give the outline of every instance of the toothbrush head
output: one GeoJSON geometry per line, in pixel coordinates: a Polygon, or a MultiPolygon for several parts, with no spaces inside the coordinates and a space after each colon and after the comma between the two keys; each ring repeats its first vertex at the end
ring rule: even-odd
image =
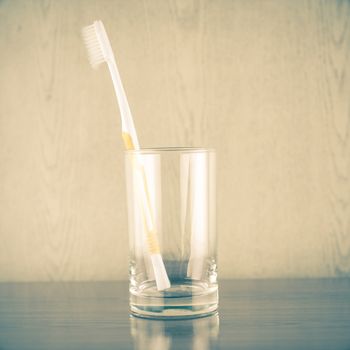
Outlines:
{"type": "Polygon", "coordinates": [[[94,21],[92,25],[87,26],[82,29],[82,36],[86,46],[88,54],[89,61],[92,67],[96,69],[101,63],[106,62],[113,57],[113,54],[108,37],[104,28],[102,21],[98,20],[99,21],[94,21]]]}

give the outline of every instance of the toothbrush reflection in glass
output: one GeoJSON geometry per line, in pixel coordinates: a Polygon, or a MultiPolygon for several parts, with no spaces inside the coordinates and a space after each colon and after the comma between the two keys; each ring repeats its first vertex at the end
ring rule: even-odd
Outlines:
{"type": "MultiPolygon", "coordinates": [[[[106,62],[110,72],[119,106],[122,124],[122,135],[125,147],[129,150],[139,150],[140,148],[130,109],[117,67],[112,49],[102,22],[99,20],[81,30],[88,52],[89,61],[93,68],[97,68],[101,63],[106,62]]],[[[136,157],[134,164],[134,169],[137,173],[141,210],[146,230],[146,241],[152,264],[157,287],[158,291],[170,288],[170,282],[160,252],[151,205],[145,173],[143,166],[138,162],[136,157]]]]}

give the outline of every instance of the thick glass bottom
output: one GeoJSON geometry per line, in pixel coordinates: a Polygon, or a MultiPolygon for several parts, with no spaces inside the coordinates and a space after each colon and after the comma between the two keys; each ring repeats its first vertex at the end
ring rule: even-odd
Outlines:
{"type": "Polygon", "coordinates": [[[208,284],[199,281],[185,280],[172,282],[171,288],[164,291],[158,291],[154,281],[147,281],[137,288],[133,287],[130,288],[130,305],[132,314],[136,316],[145,318],[168,319],[177,319],[203,317],[215,313],[218,307],[218,292],[217,285],[208,286],[208,284]]]}

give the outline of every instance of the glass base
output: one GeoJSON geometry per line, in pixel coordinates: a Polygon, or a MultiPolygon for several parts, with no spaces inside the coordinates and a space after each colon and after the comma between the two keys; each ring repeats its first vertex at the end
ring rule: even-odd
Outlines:
{"type": "Polygon", "coordinates": [[[158,291],[154,281],[147,281],[137,288],[133,287],[130,288],[130,303],[131,313],[136,316],[145,318],[162,319],[178,319],[202,317],[216,313],[218,306],[218,290],[217,285],[209,286],[205,283],[197,281],[184,281],[172,282],[171,288],[164,291],[158,291]]]}

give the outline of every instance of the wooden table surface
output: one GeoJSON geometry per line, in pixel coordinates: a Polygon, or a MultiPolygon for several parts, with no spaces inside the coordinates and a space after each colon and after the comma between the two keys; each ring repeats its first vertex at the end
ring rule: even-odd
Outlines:
{"type": "Polygon", "coordinates": [[[218,315],[194,320],[178,321],[152,321],[130,317],[128,309],[128,287],[126,282],[22,283],[0,283],[0,350],[19,349],[85,349],[153,349],[277,349],[336,349],[350,350],[350,279],[318,279],[316,280],[236,280],[220,282],[220,306],[218,315]]]}

